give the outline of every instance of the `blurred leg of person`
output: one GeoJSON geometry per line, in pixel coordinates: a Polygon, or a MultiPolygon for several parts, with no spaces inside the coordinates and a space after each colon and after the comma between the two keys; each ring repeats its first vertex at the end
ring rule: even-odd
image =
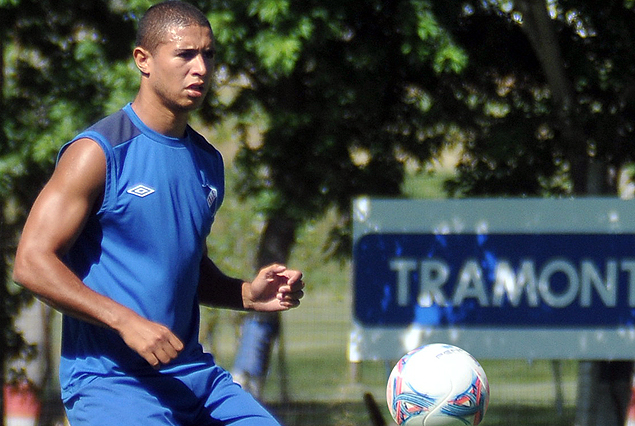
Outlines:
{"type": "Polygon", "coordinates": [[[15,321],[16,330],[21,333],[27,345],[34,345],[35,353],[27,358],[20,358],[11,361],[8,365],[9,373],[8,377],[16,377],[4,386],[3,393],[4,399],[5,426],[35,426],[38,421],[42,406],[40,393],[45,381],[48,368],[48,315],[50,308],[35,298],[31,303],[23,307],[15,321]]]}
{"type": "Polygon", "coordinates": [[[251,313],[245,316],[241,329],[241,337],[232,372],[235,381],[239,384],[256,398],[261,398],[265,379],[268,371],[271,353],[275,339],[279,336],[280,326],[280,318],[278,313],[251,313]]]}

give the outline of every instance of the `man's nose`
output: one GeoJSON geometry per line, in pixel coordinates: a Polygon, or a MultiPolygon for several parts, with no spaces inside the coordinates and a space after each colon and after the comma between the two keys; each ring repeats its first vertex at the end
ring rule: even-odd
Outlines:
{"type": "Polygon", "coordinates": [[[211,68],[211,62],[205,58],[204,54],[199,54],[195,57],[194,62],[193,72],[198,75],[204,76],[208,73],[210,68],[211,68]]]}

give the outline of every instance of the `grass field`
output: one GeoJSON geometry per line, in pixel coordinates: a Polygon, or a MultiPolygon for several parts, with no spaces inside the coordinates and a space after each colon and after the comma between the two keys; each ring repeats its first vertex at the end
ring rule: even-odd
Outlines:
{"type": "MultiPolygon", "coordinates": [[[[337,426],[372,425],[363,397],[365,393],[370,393],[378,403],[386,420],[390,419],[384,397],[386,380],[392,366],[391,362],[365,362],[355,367],[347,361],[348,336],[351,322],[351,294],[348,282],[349,265],[340,265],[341,271],[336,273],[332,264],[326,269],[331,269],[328,274],[307,275],[307,282],[311,283],[301,307],[283,314],[283,352],[278,346],[273,355],[272,366],[264,393],[264,400],[287,426],[337,426]]],[[[554,365],[551,361],[503,360],[480,360],[489,378],[491,390],[490,406],[483,425],[515,425],[528,426],[573,424],[573,412],[575,404],[577,363],[573,361],[564,361],[554,365]],[[561,381],[556,384],[553,367],[560,368],[561,381]]],[[[230,367],[237,342],[236,314],[224,312],[219,314],[215,336],[215,353],[220,364],[230,367]]]]}
{"type": "MultiPolygon", "coordinates": [[[[362,364],[356,377],[352,373],[353,366],[347,361],[346,351],[350,317],[349,300],[324,291],[309,291],[301,308],[285,313],[283,322],[284,374],[280,369],[279,347],[275,352],[263,399],[287,426],[300,425],[333,426],[372,425],[362,398],[366,392],[372,394],[380,407],[385,419],[389,419],[384,397],[386,379],[392,364],[381,362],[366,362],[362,364]]],[[[490,381],[491,391],[490,406],[483,425],[518,425],[527,426],[573,424],[573,411],[575,403],[577,364],[571,360],[560,363],[562,381],[558,388],[554,379],[554,366],[551,361],[503,360],[481,360],[490,381]]],[[[230,367],[236,340],[234,323],[225,317],[219,322],[216,336],[222,344],[216,348],[218,362],[230,367]]]]}

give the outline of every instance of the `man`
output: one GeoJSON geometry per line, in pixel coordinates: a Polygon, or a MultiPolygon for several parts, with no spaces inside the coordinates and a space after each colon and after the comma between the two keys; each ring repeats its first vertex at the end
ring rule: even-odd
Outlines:
{"type": "Polygon", "coordinates": [[[206,255],[205,241],[224,195],[223,163],[219,153],[187,125],[189,113],[201,105],[209,87],[215,52],[214,38],[209,22],[199,10],[183,2],[171,1],[152,6],[140,21],[133,57],[141,75],[140,90],[132,103],[83,132],[61,149],[55,172],[34,203],[16,253],[13,279],[65,314],[60,369],[62,396],[71,425],[245,425],[262,426],[279,425],[268,413],[201,349],[198,339],[199,313],[197,303],[269,312],[282,311],[297,306],[303,294],[302,273],[276,264],[262,269],[251,283],[225,276],[206,255]]]}

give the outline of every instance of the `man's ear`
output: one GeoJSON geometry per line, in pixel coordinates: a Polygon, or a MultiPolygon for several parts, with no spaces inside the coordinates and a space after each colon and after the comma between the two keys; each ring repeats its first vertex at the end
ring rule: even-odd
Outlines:
{"type": "Polygon", "coordinates": [[[137,46],[133,51],[133,56],[135,63],[137,67],[144,76],[149,75],[149,70],[150,68],[149,63],[151,58],[151,54],[147,50],[142,47],[137,46]]]}

